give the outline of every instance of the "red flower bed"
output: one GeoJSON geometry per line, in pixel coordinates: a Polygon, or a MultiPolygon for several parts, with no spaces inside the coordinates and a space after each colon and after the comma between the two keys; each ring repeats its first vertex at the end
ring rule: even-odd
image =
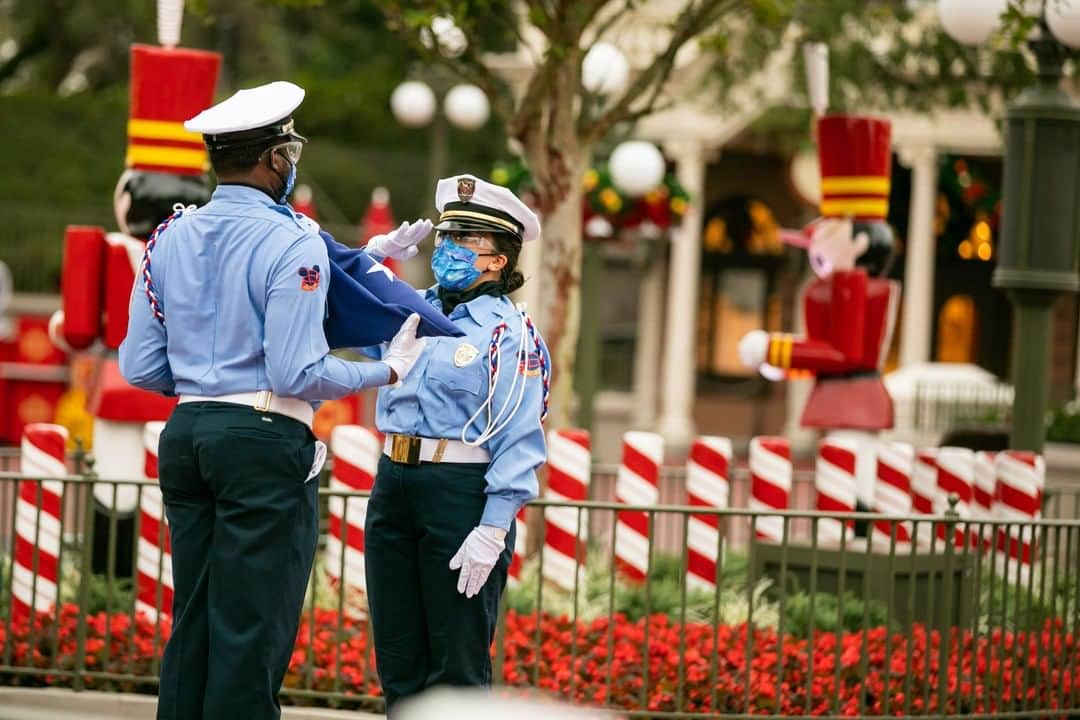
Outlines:
{"type": "MultiPolygon", "coordinates": [[[[1080,703],[1080,647],[1073,632],[1066,632],[1061,621],[1047,622],[1039,632],[995,632],[975,638],[969,631],[952,631],[945,666],[941,666],[941,637],[918,626],[909,636],[875,627],[863,633],[818,633],[813,642],[785,635],[782,643],[773,629],[759,629],[748,635],[746,626],[677,625],[663,615],[632,623],[619,616],[574,624],[564,617],[519,615],[511,611],[507,614],[502,673],[506,684],[539,688],[581,704],[662,711],[708,711],[765,714],[859,714],[861,702],[866,714],[899,714],[910,697],[911,714],[995,713],[1025,708],[1063,709],[1080,703]],[[948,694],[939,711],[939,684],[944,680],[948,694]]],[[[285,686],[371,697],[379,694],[365,624],[324,610],[303,615],[285,686]]],[[[44,613],[36,618],[33,643],[28,622],[12,625],[10,637],[0,622],[0,661],[10,652],[10,666],[41,668],[39,675],[0,672],[0,681],[10,684],[71,685],[72,677],[48,673],[52,670],[76,670],[79,612],[72,606],[63,606],[58,622],[44,613]]],[[[129,673],[150,677],[155,671],[155,652],[169,635],[166,621],[156,626],[141,615],[100,613],[86,617],[85,670],[89,673],[129,673]]],[[[86,688],[137,690],[146,686],[87,675],[86,688]]]]}
{"type": "MultiPolygon", "coordinates": [[[[788,636],[780,643],[774,629],[756,629],[749,639],[745,625],[718,627],[714,633],[708,625],[688,624],[683,628],[659,614],[648,621],[648,678],[645,674],[645,623],[603,618],[574,627],[566,618],[543,617],[539,623],[540,647],[536,649],[537,619],[512,613],[508,616],[503,675],[510,685],[536,684],[576,703],[612,705],[620,709],[678,710],[679,674],[683,673],[681,710],[786,715],[859,714],[861,701],[867,714],[890,714],[900,714],[909,695],[912,714],[939,713],[940,635],[916,626],[910,639],[904,634],[889,635],[883,627],[852,633],[819,633],[813,642],[788,636]],[[712,684],[714,646],[716,650],[716,684],[712,684]]],[[[1067,708],[1080,671],[1080,650],[1072,633],[1049,621],[1041,632],[1000,632],[976,638],[969,632],[952,630],[944,675],[948,692],[941,712],[950,714],[999,712],[1030,707],[1045,709],[1067,708]]]]}

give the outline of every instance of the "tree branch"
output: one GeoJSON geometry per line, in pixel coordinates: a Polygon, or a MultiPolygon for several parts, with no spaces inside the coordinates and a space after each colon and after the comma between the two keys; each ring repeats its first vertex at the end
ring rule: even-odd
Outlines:
{"type": "Polygon", "coordinates": [[[419,35],[409,24],[401,8],[388,3],[380,8],[387,19],[388,26],[413,50],[426,62],[444,67],[461,80],[474,84],[481,88],[488,97],[496,114],[509,126],[515,120],[514,106],[512,93],[503,80],[484,64],[475,46],[470,44],[464,53],[456,58],[447,57],[438,51],[437,45],[427,49],[420,41],[419,35]]]}
{"type": "Polygon", "coordinates": [[[583,144],[590,144],[599,140],[617,123],[634,113],[639,115],[648,114],[648,103],[644,108],[632,109],[635,100],[650,93],[649,103],[654,103],[659,96],[659,88],[652,88],[654,84],[662,87],[672,71],[677,53],[689,41],[700,34],[725,12],[738,6],[738,0],[701,0],[685,7],[674,22],[672,35],[666,48],[637,76],[624,93],[622,97],[598,118],[579,129],[583,144]]]}

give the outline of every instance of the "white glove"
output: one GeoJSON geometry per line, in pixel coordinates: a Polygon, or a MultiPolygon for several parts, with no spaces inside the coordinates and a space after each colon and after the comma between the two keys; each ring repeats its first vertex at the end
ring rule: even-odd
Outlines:
{"type": "Polygon", "coordinates": [[[474,528],[466,538],[462,545],[450,561],[449,566],[451,570],[461,569],[456,589],[468,598],[475,596],[484,585],[505,546],[506,530],[492,526],[481,525],[474,528]]]}
{"type": "Polygon", "coordinates": [[[401,327],[389,344],[383,356],[383,362],[390,366],[396,375],[398,381],[405,379],[423,351],[426,345],[426,338],[418,338],[416,334],[420,318],[418,313],[412,313],[403,323],[401,327]]]}
{"type": "Polygon", "coordinates": [[[386,234],[373,236],[365,246],[368,253],[384,258],[391,258],[401,260],[410,259],[418,253],[417,245],[429,235],[433,227],[432,222],[426,218],[410,224],[407,220],[396,229],[386,234]]]}
{"type": "Polygon", "coordinates": [[[749,368],[757,369],[765,362],[769,343],[769,336],[767,332],[762,330],[754,330],[745,334],[739,343],[738,350],[741,361],[749,368]]]}
{"type": "Polygon", "coordinates": [[[759,366],[758,371],[763,378],[771,382],[778,382],[786,378],[786,372],[784,369],[764,363],[759,366]]]}

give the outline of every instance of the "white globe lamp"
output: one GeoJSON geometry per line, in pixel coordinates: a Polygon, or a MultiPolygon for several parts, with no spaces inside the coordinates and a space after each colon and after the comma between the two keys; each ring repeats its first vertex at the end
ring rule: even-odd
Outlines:
{"type": "Polygon", "coordinates": [[[479,128],[487,122],[490,112],[490,106],[487,96],[479,87],[469,84],[461,84],[452,88],[447,94],[444,101],[444,108],[448,119],[457,127],[468,130],[474,130],[479,128]]]}
{"type": "Polygon", "coordinates": [[[976,45],[984,43],[999,25],[1002,14],[1007,10],[1008,0],[939,0],[938,9],[941,22],[947,33],[961,44],[976,45]]]}
{"type": "Polygon", "coordinates": [[[431,31],[439,48],[440,53],[449,58],[456,58],[463,54],[468,46],[468,41],[464,32],[455,22],[452,16],[443,15],[433,18],[431,24],[431,31]]]}
{"type": "Polygon", "coordinates": [[[436,108],[436,101],[434,93],[428,85],[418,81],[409,81],[399,84],[392,93],[390,101],[392,113],[401,124],[410,127],[421,127],[429,123],[434,115],[436,108]]]}
{"type": "Polygon", "coordinates": [[[629,77],[629,63],[625,55],[616,47],[609,43],[600,42],[593,45],[585,55],[582,65],[582,84],[589,92],[600,95],[611,95],[620,93],[626,87],[629,77]]]}
{"type": "Polygon", "coordinates": [[[639,197],[654,189],[663,181],[665,169],[665,161],[659,149],[651,143],[643,141],[628,141],[622,143],[615,148],[610,158],[609,165],[613,181],[618,189],[633,197],[639,197]]]}
{"type": "Polygon", "coordinates": [[[794,155],[789,165],[789,177],[796,192],[806,203],[816,206],[820,203],[821,197],[820,163],[818,153],[813,150],[803,150],[794,155]]]}
{"type": "Polygon", "coordinates": [[[1063,0],[1049,2],[1046,9],[1046,19],[1050,30],[1057,39],[1069,47],[1075,49],[1080,49],[1080,0],[1063,0]]]}

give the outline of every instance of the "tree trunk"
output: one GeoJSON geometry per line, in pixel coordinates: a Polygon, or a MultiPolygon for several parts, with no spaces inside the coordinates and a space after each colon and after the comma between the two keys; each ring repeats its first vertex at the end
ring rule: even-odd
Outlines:
{"type": "Polygon", "coordinates": [[[584,159],[579,157],[572,159],[567,170],[572,178],[568,191],[559,203],[543,215],[543,241],[540,286],[541,313],[539,319],[540,327],[551,353],[553,365],[553,377],[548,425],[551,429],[569,427],[572,423],[572,395],[575,359],[580,325],[580,291],[582,256],[582,190],[580,180],[584,171],[584,159]]]}

